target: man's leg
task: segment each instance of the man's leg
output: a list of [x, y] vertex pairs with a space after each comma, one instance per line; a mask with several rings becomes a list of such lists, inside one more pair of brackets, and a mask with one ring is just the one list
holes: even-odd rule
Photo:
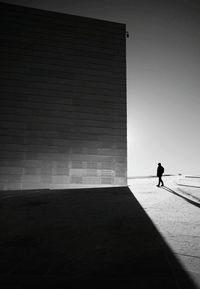
[[161, 186], [160, 185], [161, 179], [160, 175], [158, 178], [159, 178], [157, 187]]

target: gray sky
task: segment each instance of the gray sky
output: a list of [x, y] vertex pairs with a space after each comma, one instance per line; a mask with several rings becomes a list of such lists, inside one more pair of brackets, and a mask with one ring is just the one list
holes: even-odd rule
[[200, 117], [200, 20], [200, 2], [195, 0], [118, 0], [42, 0], [26, 0], [3, 0], [5, 2], [60, 12], [125, 23], [131, 37], [127, 41], [127, 51], [128, 125], [128, 176], [155, 174], [157, 163], [161, 162], [165, 168], [166, 173], [200, 174], [200, 135], [199, 131]]

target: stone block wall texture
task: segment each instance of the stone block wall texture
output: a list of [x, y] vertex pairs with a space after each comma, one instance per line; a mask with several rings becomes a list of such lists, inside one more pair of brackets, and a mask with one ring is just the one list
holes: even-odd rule
[[1, 3], [0, 8], [0, 64], [0, 186], [0, 190], [37, 189], [55, 189], [73, 187], [126, 186], [127, 168], [126, 100], [126, 41], [125, 37], [126, 27], [122, 24], [46, 11]]

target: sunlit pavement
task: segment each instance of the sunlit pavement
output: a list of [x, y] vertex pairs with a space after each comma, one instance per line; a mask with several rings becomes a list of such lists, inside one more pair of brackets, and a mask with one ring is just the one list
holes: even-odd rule
[[165, 187], [157, 188], [157, 178], [141, 179], [129, 179], [129, 187], [138, 201], [144, 209], [176, 256], [192, 278], [196, 283], [199, 289], [200, 287], [200, 179], [193, 179], [178, 176], [174, 177], [163, 177]]

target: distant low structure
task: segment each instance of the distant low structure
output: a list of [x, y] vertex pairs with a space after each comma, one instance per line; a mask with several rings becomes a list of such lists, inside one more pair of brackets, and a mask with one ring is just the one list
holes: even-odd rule
[[54, 189], [74, 187], [122, 186], [127, 184], [127, 154], [126, 115], [126, 26], [122, 24], [46, 11], [1, 3], [0, 6], [1, 38], [0, 56], [1, 60], [0, 71], [1, 86], [0, 113], [1, 122], [0, 129], [0, 190], [37, 189]]

